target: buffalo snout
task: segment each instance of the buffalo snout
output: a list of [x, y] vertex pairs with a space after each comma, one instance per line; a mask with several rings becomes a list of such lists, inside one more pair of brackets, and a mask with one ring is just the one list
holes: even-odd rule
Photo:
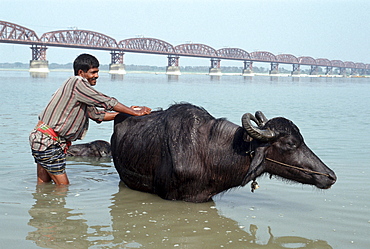
[[315, 186], [318, 188], [323, 189], [328, 189], [337, 181], [337, 177], [333, 171], [330, 171], [324, 175], [320, 175], [316, 176], [316, 182]]

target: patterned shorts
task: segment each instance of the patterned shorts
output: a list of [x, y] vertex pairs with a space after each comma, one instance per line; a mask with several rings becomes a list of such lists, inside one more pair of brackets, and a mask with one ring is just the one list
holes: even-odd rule
[[51, 174], [56, 175], [64, 174], [65, 172], [66, 160], [66, 155], [63, 151], [60, 146], [58, 146], [52, 145], [54, 146], [50, 146], [47, 150], [43, 151], [38, 151], [32, 150], [32, 154], [34, 158], [36, 163], [38, 163], [46, 170]]

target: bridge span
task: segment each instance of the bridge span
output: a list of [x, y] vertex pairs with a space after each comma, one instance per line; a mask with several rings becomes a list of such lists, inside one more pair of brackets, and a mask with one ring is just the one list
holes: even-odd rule
[[61, 30], [48, 32], [43, 34], [39, 37], [35, 31], [19, 25], [10, 22], [0, 21], [0, 43], [9, 43], [25, 45], [31, 45], [32, 53], [32, 58], [30, 62], [30, 71], [39, 72], [48, 72], [48, 62], [46, 58], [46, 50], [50, 47], [61, 47], [100, 50], [105, 50], [110, 51], [111, 55], [110, 73], [115, 74], [125, 74], [124, 58], [124, 54], [129, 52], [134, 53], [144, 53], [162, 55], [167, 55], [168, 59], [167, 74], [180, 75], [179, 60], [181, 56], [206, 58], [210, 59], [211, 63], [209, 71], [210, 75], [221, 75], [221, 60], [235, 60], [243, 62], [243, 75], [248, 75], [253, 73], [253, 62], [262, 62], [270, 64], [270, 74], [279, 74], [279, 64], [287, 64], [292, 65], [291, 75], [300, 75], [300, 66], [311, 66], [310, 74], [317, 74], [319, 67], [325, 68], [325, 75], [332, 75], [334, 72], [334, 68], [337, 68], [340, 75], [361, 75], [370, 74], [370, 64], [365, 64], [360, 62], [356, 63], [351, 61], [331, 60], [324, 58], [319, 58], [315, 59], [308, 56], [297, 57], [290, 54], [283, 54], [275, 55], [266, 51], [262, 51], [248, 52], [240, 48], [223, 48], [217, 50], [205, 44], [188, 43], [175, 46], [163, 40], [152, 38], [131, 38], [122, 40], [117, 42], [114, 38], [108, 36], [97, 32], [85, 30]]

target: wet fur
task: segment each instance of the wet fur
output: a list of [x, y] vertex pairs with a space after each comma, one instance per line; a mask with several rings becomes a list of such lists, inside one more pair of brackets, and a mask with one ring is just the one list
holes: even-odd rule
[[[326, 188], [335, 182], [335, 174], [320, 161], [305, 144], [298, 128], [290, 121], [284, 118], [275, 118], [268, 121], [263, 128], [269, 128], [277, 134], [276, 138], [268, 142], [251, 139], [245, 129], [224, 119], [217, 119], [212, 116], [204, 109], [190, 104], [176, 104], [165, 110], [156, 111], [149, 115], [139, 117], [135, 117], [124, 114], [117, 115], [111, 140], [113, 161], [122, 181], [130, 188], [146, 192], [157, 194], [164, 199], [197, 202], [209, 201], [214, 195], [234, 187], [243, 186], [247, 183], [266, 173], [283, 177], [290, 180], [313, 185], [322, 188]], [[328, 173], [330, 177], [310, 175], [265, 160], [266, 156], [285, 163], [296, 163], [303, 167], [316, 169]]]
[[92, 142], [88, 143], [73, 145], [69, 147], [67, 151], [67, 155], [69, 156], [94, 157], [111, 157], [111, 150], [110, 143], [106, 141], [101, 140], [97, 140]]
[[[250, 145], [243, 138], [247, 135], [244, 129], [224, 119], [216, 119], [203, 109], [189, 104], [179, 104], [170, 107], [167, 111], [159, 111], [147, 116], [139, 117], [119, 117], [115, 125], [115, 132], [112, 137], [113, 159], [122, 181], [132, 188], [157, 194], [166, 199], [182, 199], [188, 201], [201, 202], [210, 200], [212, 196], [225, 190], [242, 184], [243, 178], [247, 171], [250, 159], [246, 153]], [[126, 118], [125, 122], [119, 122]]]

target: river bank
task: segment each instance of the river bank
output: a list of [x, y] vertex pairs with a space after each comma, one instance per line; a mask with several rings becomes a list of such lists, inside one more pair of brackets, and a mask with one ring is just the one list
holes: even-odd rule
[[[249, 74], [235, 73], [222, 73], [214, 77], [227, 76], [235, 76], [252, 77], [256, 76], [273, 77], [293, 77], [324, 78], [370, 78], [370, 75], [346, 75], [348, 76], [340, 75], [334, 75], [316, 74], [318, 75], [301, 74], [293, 75], [285, 73], [274, 74], [264, 73], [253, 73]], [[163, 71], [140, 71], [136, 70], [134, 71], [126, 70], [126, 74], [144, 74], [163, 75], [167, 73]], [[0, 71], [10, 71], [29, 72], [29, 69], [9, 68], [0, 68]], [[181, 72], [181, 75], [209, 75], [209, 72]], [[73, 69], [50, 69], [49, 72], [68, 72], [73, 73]], [[109, 70], [100, 70], [100, 73], [109, 73]]]

